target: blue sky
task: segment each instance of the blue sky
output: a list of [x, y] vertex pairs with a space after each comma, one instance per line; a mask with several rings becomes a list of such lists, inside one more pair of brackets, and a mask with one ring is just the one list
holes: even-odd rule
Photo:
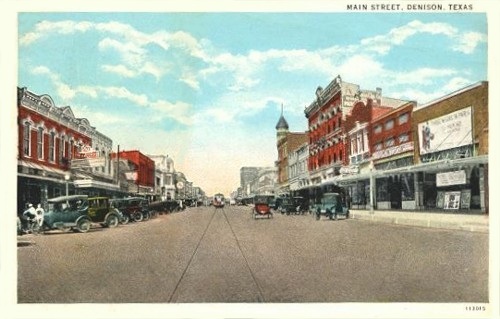
[[76, 117], [86, 118], [102, 133], [113, 139], [115, 149], [137, 149], [146, 154], [167, 154], [175, 159], [176, 169], [186, 173], [187, 178], [211, 194], [220, 191], [227, 194], [239, 186], [239, 169], [243, 166], [273, 166], [276, 159], [275, 128], [283, 104], [284, 114], [292, 131], [304, 131], [308, 125], [303, 110], [313, 100], [316, 86], [325, 86], [339, 73], [344, 81], [358, 84], [364, 89], [382, 88], [384, 96], [412, 100], [424, 103], [478, 81], [487, 80], [487, 19], [484, 13], [448, 14], [384, 13], [209, 13], [40, 13], [20, 13], [18, 17], [18, 86], [27, 88], [34, 93], [50, 95], [58, 106], [71, 106]]

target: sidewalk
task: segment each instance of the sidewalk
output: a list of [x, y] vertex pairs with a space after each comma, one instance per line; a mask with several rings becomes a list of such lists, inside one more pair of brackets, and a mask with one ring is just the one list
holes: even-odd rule
[[442, 213], [411, 211], [391, 211], [375, 210], [371, 215], [369, 210], [357, 210], [351, 209], [351, 218], [370, 221], [413, 226], [460, 230], [487, 233], [489, 232], [489, 219], [488, 215], [482, 214], [464, 214]]

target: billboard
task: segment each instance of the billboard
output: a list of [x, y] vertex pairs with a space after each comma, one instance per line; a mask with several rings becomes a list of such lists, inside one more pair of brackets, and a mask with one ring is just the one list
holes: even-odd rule
[[418, 124], [418, 131], [420, 155], [436, 152], [458, 147], [465, 145], [469, 145], [473, 143], [472, 138], [472, 107], [467, 107], [462, 109], [437, 118], [426, 121]]

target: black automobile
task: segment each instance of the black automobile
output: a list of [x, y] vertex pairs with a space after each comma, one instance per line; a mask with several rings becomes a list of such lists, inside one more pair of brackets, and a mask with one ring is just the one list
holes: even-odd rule
[[152, 214], [147, 200], [141, 197], [125, 197], [127, 198], [115, 199], [111, 199], [111, 205], [122, 213], [123, 216], [121, 222], [125, 224], [130, 221], [134, 221], [138, 222], [142, 221], [149, 220]]
[[338, 220], [338, 216], [342, 216], [348, 219], [349, 217], [349, 210], [343, 202], [342, 202], [340, 194], [336, 193], [324, 193], [321, 198], [319, 202], [314, 207], [316, 215], [316, 219], [319, 220], [322, 214], [330, 219]]
[[281, 197], [279, 201], [278, 211], [284, 214], [288, 215], [293, 214], [297, 215], [299, 214], [303, 214], [308, 211], [309, 207], [307, 201], [304, 197], [297, 196], [295, 197]]

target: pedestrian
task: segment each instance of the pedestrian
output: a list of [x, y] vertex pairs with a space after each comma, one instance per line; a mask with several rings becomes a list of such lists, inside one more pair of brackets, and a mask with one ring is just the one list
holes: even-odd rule
[[39, 226], [42, 227], [43, 223], [44, 215], [45, 212], [40, 203], [37, 205], [36, 212], [36, 218]]
[[25, 232], [28, 233], [31, 231], [30, 228], [30, 222], [32, 222], [32, 220], [36, 219], [37, 214], [35, 209], [31, 203], [27, 203], [27, 209], [23, 212], [22, 216], [24, 225]]

